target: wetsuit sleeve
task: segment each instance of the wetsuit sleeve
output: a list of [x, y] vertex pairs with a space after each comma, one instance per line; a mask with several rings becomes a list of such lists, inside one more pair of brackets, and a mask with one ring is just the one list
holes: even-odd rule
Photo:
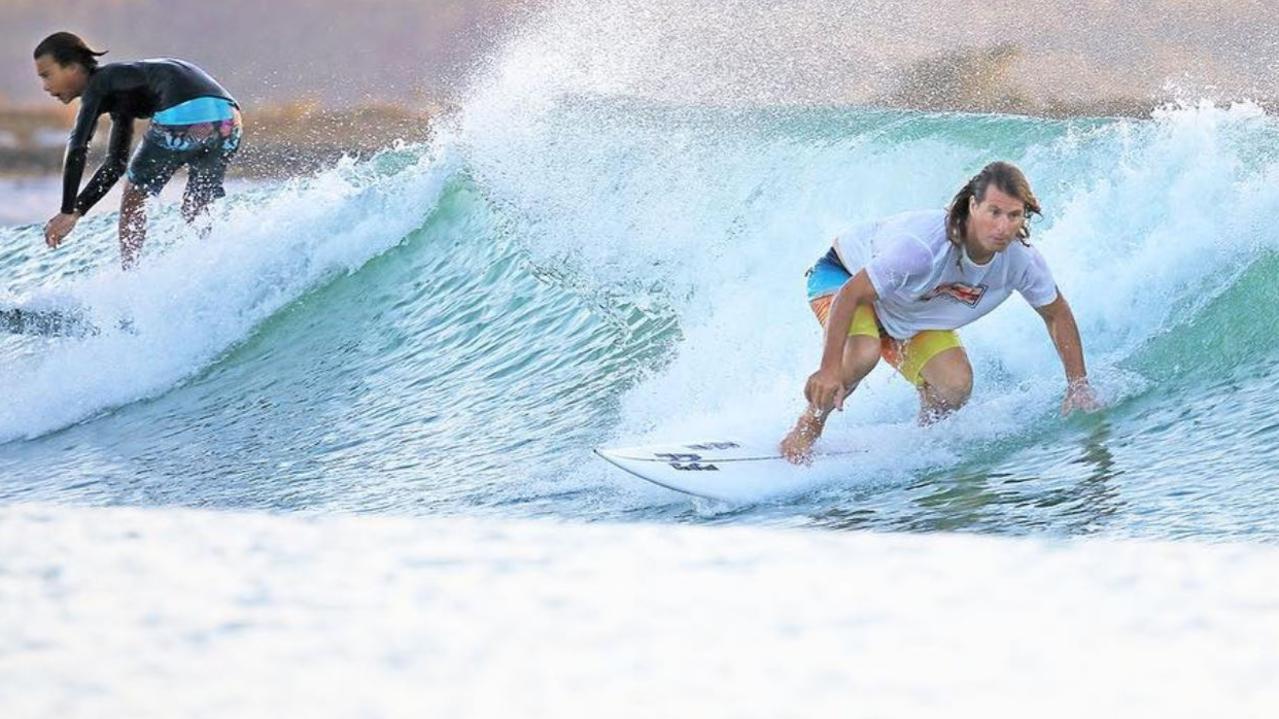
[[882, 297], [906, 288], [930, 274], [932, 267], [932, 254], [925, 243], [913, 235], [903, 235], [890, 243], [867, 264], [866, 269], [869, 278], [878, 295]]
[[100, 113], [101, 94], [91, 87], [81, 95], [81, 103], [75, 125], [69, 138], [64, 158], [61, 212], [67, 214], [75, 210], [76, 197], [85, 166], [89, 144], [94, 134]]
[[1056, 283], [1042, 255], [1033, 247], [1028, 247], [1026, 253], [1026, 261], [1024, 269], [1016, 285], [1016, 289], [1031, 306], [1036, 308], [1045, 306], [1056, 300], [1058, 295]]
[[125, 171], [133, 135], [134, 118], [127, 115], [112, 115], [112, 125], [107, 156], [104, 162], [74, 202], [74, 209], [83, 215], [107, 193]]

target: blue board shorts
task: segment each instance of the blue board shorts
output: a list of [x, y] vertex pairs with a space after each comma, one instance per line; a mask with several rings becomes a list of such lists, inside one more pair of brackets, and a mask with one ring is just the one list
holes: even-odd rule
[[837, 293], [852, 276], [844, 266], [840, 260], [836, 250], [832, 247], [828, 253], [819, 259], [815, 265], [806, 272], [807, 280], [807, 295], [810, 302], [816, 299]]
[[188, 180], [186, 194], [189, 199], [206, 202], [225, 196], [224, 183], [226, 170], [241, 145], [242, 126], [240, 113], [236, 110], [229, 119], [185, 125], [167, 125], [152, 123], [132, 156], [127, 169], [128, 181], [152, 195], [158, 194], [182, 165], [188, 166]]

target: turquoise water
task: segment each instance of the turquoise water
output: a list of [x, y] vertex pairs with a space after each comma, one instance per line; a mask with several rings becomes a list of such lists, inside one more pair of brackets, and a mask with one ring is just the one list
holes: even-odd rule
[[[243, 508], [283, 512], [498, 516], [1026, 534], [1132, 536], [1273, 542], [1279, 535], [1276, 315], [1279, 243], [1270, 221], [1279, 211], [1277, 122], [1251, 106], [1172, 108], [1146, 120], [1050, 120], [847, 108], [712, 108], [571, 94], [530, 108], [528, 97], [478, 91], [431, 145], [400, 148], [314, 177], [236, 192], [219, 210], [203, 240], [167, 206], [155, 216], [145, 267], [126, 276], [115, 269], [113, 213], [99, 209], [62, 251], [46, 252], [36, 224], [0, 228], [0, 262], [11, 300], [33, 307], [81, 308], [102, 327], [132, 326], [85, 338], [0, 337], [0, 372], [8, 389], [0, 417], [0, 501]], [[817, 363], [820, 334], [804, 303], [803, 273], [841, 227], [895, 211], [944, 205], [974, 170], [999, 157], [1025, 168], [1047, 210], [1033, 234], [1079, 318], [1091, 371], [1109, 406], [1099, 415], [1059, 418], [1062, 372], [1040, 321], [1018, 298], [961, 334], [978, 373], [975, 400], [953, 419], [926, 430], [914, 426], [914, 392], [881, 367], [831, 424], [825, 446], [864, 448], [857, 460], [743, 506], [708, 505], [643, 484], [592, 457], [594, 446], [722, 436], [772, 442], [802, 409], [801, 384]]]

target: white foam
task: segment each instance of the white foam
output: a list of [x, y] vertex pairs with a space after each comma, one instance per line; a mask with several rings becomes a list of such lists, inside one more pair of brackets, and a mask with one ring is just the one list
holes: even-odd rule
[[1269, 716], [1279, 709], [1279, 583], [1273, 581], [1279, 550], [1263, 546], [1081, 541], [1060, 543], [982, 537], [815, 533], [777, 530], [358, 517], [311, 519], [189, 511], [8, 506], [0, 509], [0, 673], [0, 711], [7, 716], [529, 716], [806, 716], [821, 712], [865, 716]]

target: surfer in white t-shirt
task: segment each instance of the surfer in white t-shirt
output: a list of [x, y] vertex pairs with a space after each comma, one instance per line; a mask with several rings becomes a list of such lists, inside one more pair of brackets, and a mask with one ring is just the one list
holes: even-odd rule
[[831, 410], [842, 409], [845, 399], [882, 357], [918, 388], [921, 402], [920, 422], [929, 423], [961, 408], [971, 395], [973, 371], [955, 330], [980, 318], [1017, 291], [1043, 318], [1065, 369], [1067, 388], [1061, 412], [1096, 410], [1099, 405], [1087, 379], [1081, 341], [1074, 315], [1038, 251], [1029, 244], [1029, 214], [1040, 214], [1040, 206], [1023, 173], [1011, 163], [991, 162], [959, 191], [948, 209], [905, 213], [854, 228], [836, 238], [831, 249], [808, 273], [808, 296], [811, 308], [826, 330], [820, 368], [806, 381], [805, 396], [810, 404], [781, 444], [781, 452], [793, 462], [806, 462]]

